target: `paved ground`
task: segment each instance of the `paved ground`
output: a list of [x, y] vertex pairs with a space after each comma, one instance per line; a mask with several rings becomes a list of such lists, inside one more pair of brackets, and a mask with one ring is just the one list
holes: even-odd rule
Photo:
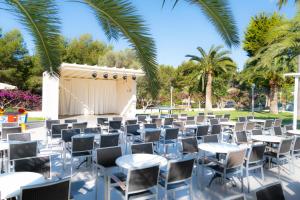
[[[263, 186], [277, 181], [281, 181], [284, 188], [284, 193], [287, 200], [300, 200], [300, 159], [296, 159], [292, 172], [282, 172], [281, 180], [278, 179], [277, 174], [277, 168], [267, 169], [264, 170], [265, 174], [265, 180], [262, 180], [259, 172], [253, 173], [250, 176], [251, 193], [247, 193], [246, 186], [244, 191], [246, 195], [247, 199], [255, 199], [255, 190]], [[224, 184], [220, 184], [218, 180], [214, 181], [210, 188], [207, 187], [209, 181], [212, 175], [210, 171], [204, 168], [204, 173], [203, 175], [201, 167], [197, 177], [195, 172], [193, 175], [193, 199], [210, 199], [212, 200], [225, 199], [233, 195], [241, 194], [240, 183], [236, 178], [237, 187], [233, 187], [231, 183]], [[92, 167], [83, 165], [79, 170], [74, 169], [72, 177], [72, 182], [71, 192], [75, 200], [80, 200], [95, 199], [95, 174], [91, 172], [93, 171]], [[70, 176], [70, 162], [68, 158], [65, 171], [62, 167], [62, 162], [59, 155], [53, 155], [52, 160], [53, 174], [58, 175], [61, 177], [66, 177]], [[33, 138], [42, 139], [46, 137], [45, 130], [44, 128], [36, 128], [28, 130], [28, 131], [33, 133]], [[102, 178], [100, 178], [98, 186], [98, 195], [97, 199], [104, 199], [103, 191], [104, 187]], [[81, 117], [79, 121], [88, 121], [90, 127], [96, 124], [95, 117]], [[56, 148], [51, 149], [45, 149], [41, 151], [42, 154], [55, 153], [61, 153], [60, 149]], [[186, 192], [177, 192], [176, 199], [189, 199]], [[115, 192], [112, 192], [111, 199], [120, 199]], [[163, 191], [159, 189], [159, 199], [163, 199]], [[244, 185], [248, 184], [244, 178]], [[288, 170], [288, 165], [286, 167]]]

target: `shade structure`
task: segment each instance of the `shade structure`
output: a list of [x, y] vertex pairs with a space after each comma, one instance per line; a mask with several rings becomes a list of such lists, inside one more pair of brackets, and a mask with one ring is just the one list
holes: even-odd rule
[[43, 109], [45, 117], [50, 118], [56, 118], [60, 115], [88, 115], [111, 114], [116, 114], [124, 116], [130, 116], [135, 114], [136, 108], [136, 77], [142, 76], [144, 75], [143, 71], [139, 70], [120, 68], [114, 68], [64, 63], [60, 67], [60, 76], [50, 76], [48, 73], [44, 72], [43, 99]]
[[12, 90], [17, 89], [17, 87], [6, 83], [0, 83], [0, 89], [3, 90]]

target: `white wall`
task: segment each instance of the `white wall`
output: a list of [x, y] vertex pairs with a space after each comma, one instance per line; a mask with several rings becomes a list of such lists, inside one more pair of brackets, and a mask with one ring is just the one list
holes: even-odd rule
[[43, 116], [47, 119], [58, 119], [59, 97], [59, 79], [58, 77], [53, 75], [53, 76], [46, 72], [44, 72], [43, 75], [43, 81], [42, 100], [42, 108]]

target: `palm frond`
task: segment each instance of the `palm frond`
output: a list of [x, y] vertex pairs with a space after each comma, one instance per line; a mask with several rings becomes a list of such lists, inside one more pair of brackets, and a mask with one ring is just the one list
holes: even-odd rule
[[58, 10], [55, 0], [4, 0], [7, 4], [9, 9], [25, 27], [30, 33], [33, 37], [34, 42], [36, 46], [37, 52], [40, 57], [42, 66], [51, 73], [56, 72], [61, 63], [60, 56], [59, 44], [60, 28], [60, 21], [58, 17]]
[[147, 77], [152, 96], [156, 97], [158, 89], [157, 68], [156, 53], [156, 49], [154, 41], [151, 37], [148, 30], [140, 16], [136, 14], [136, 11], [132, 4], [127, 0], [104, 0], [100, 1], [96, 0], [83, 0], [94, 12], [100, 24], [104, 30], [108, 38], [117, 38], [121, 37], [127, 40], [135, 50], [140, 61], [143, 69]]
[[238, 46], [239, 44], [239, 37], [237, 27], [233, 17], [232, 11], [231, 11], [227, 0], [185, 0], [188, 2], [193, 5], [197, 5], [204, 13], [209, 20], [216, 28], [218, 32], [222, 38], [229, 47], [234, 46]]

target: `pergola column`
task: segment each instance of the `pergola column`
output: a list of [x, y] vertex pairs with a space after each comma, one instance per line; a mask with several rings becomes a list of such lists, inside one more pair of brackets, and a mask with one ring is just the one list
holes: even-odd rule
[[294, 109], [293, 114], [293, 129], [296, 130], [297, 128], [297, 122], [298, 118], [297, 114], [298, 102], [298, 91], [299, 77], [297, 76], [295, 76], [295, 80], [294, 93], [294, 107], [293, 111]]

